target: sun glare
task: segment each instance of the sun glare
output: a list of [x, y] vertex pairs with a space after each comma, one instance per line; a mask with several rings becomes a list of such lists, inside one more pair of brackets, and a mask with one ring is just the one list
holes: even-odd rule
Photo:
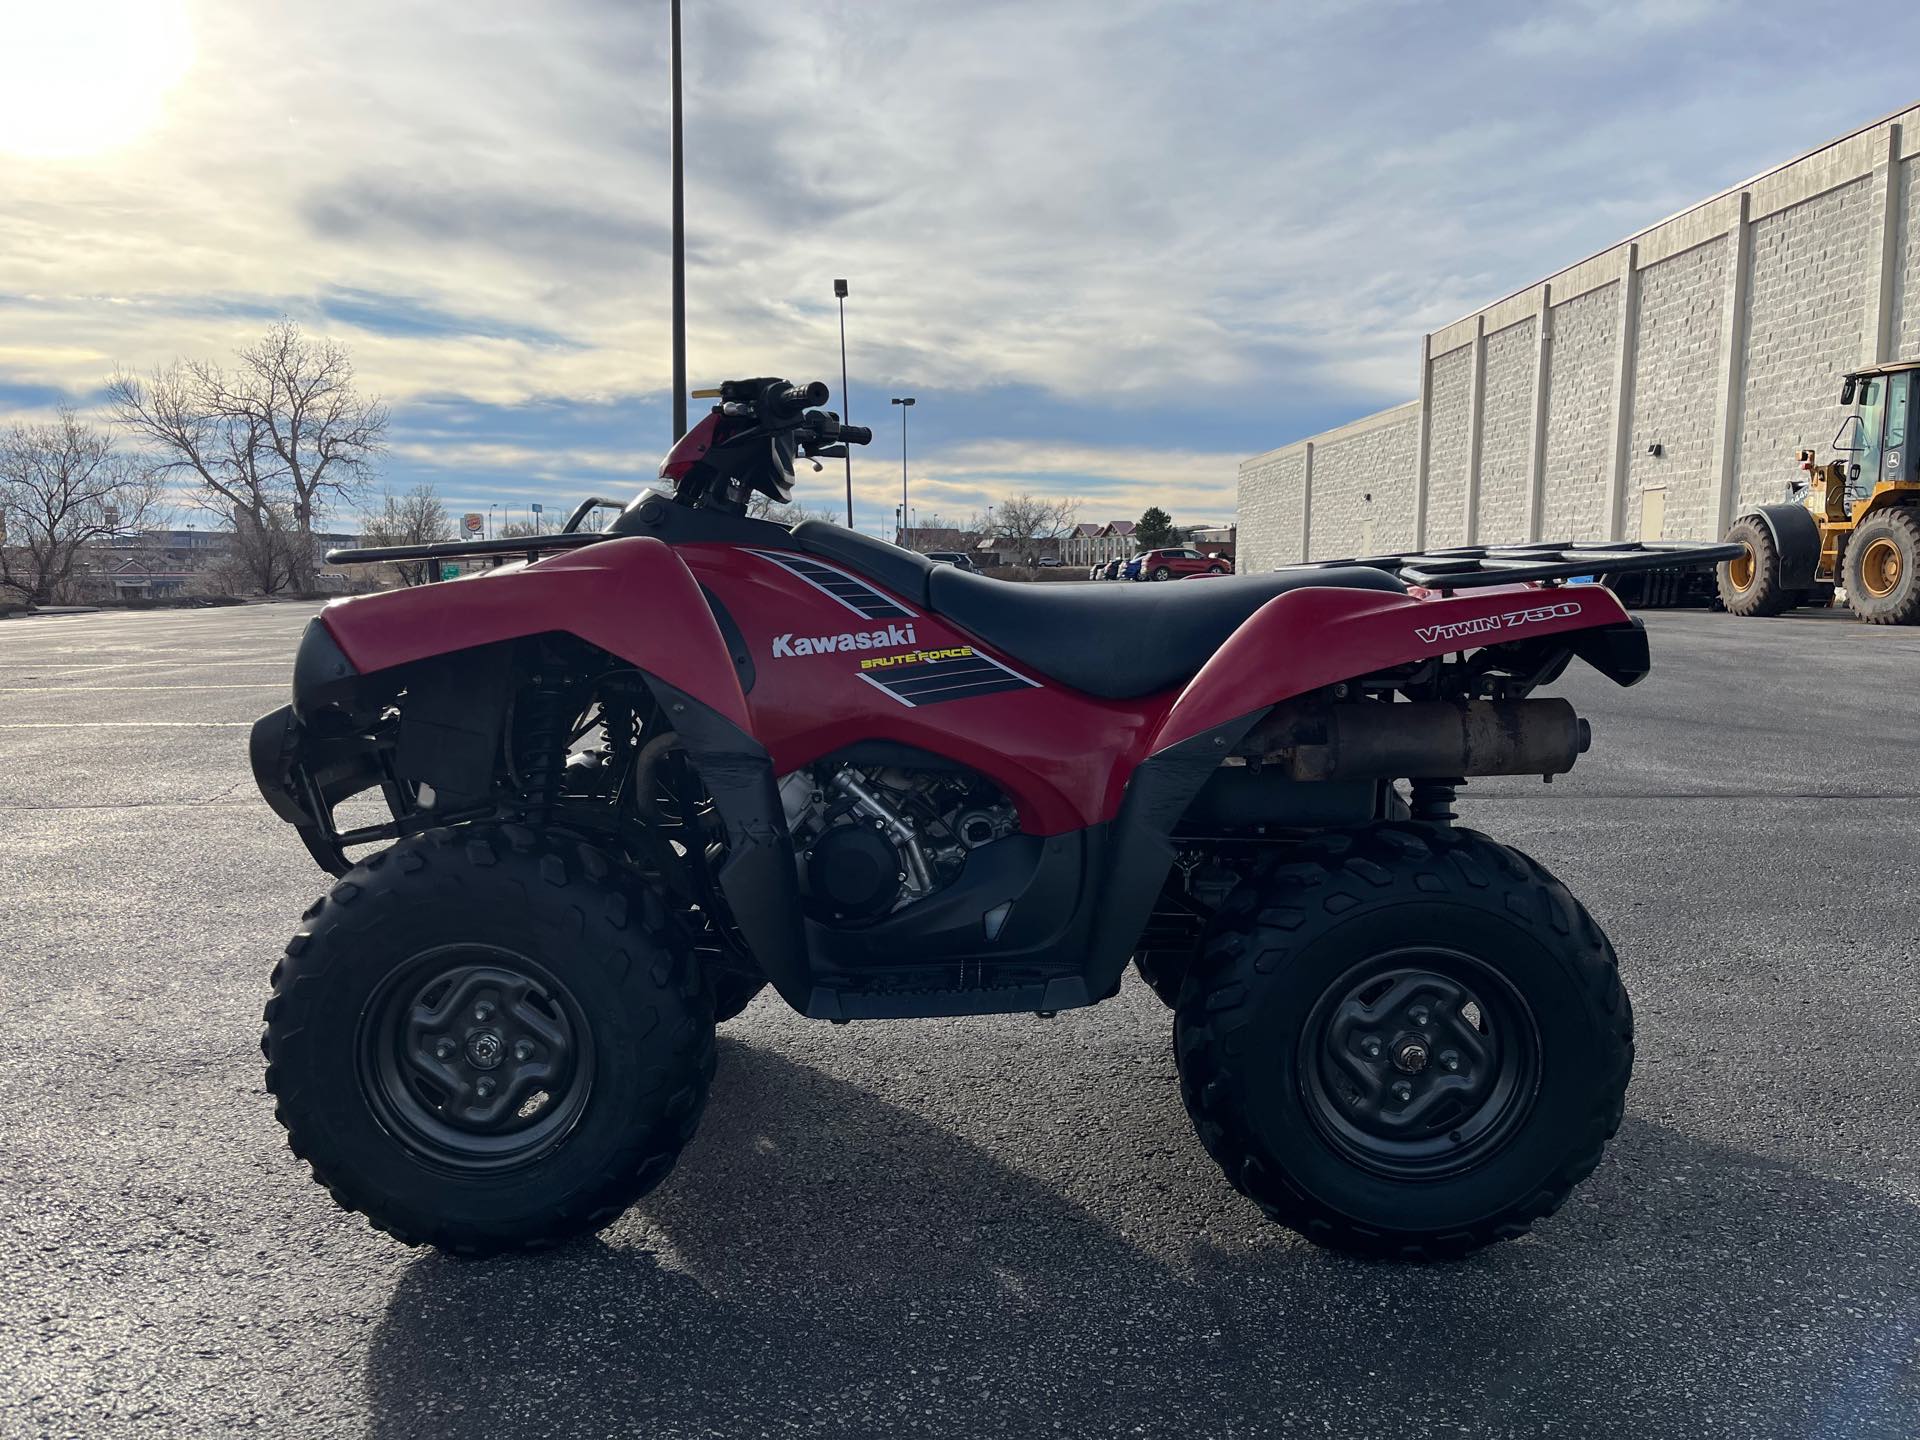
[[184, 0], [0, 0], [0, 153], [43, 158], [67, 158], [95, 154], [137, 140], [159, 120], [167, 95], [185, 74], [194, 52]]

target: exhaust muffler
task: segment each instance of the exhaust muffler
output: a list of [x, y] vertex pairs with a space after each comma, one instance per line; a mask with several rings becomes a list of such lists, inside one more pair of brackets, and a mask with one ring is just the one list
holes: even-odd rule
[[1590, 744], [1590, 727], [1563, 698], [1502, 701], [1332, 703], [1322, 700], [1300, 700], [1279, 705], [1248, 734], [1236, 753], [1263, 766], [1278, 766], [1293, 780], [1314, 781], [1537, 774], [1544, 777], [1567, 772]]

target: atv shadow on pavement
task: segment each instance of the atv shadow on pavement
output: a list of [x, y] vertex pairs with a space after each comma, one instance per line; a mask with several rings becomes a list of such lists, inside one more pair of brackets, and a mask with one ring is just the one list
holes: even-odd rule
[[[1267, 1434], [1295, 1427], [1340, 1435], [1581, 1434], [1895, 1437], [1920, 1432], [1914, 1351], [1920, 1304], [1920, 1214], [1886, 1197], [1630, 1118], [1596, 1178], [1532, 1238], [1446, 1266], [1375, 1265], [1318, 1250], [1261, 1221], [1187, 1143], [1124, 1158], [1128, 1189], [1082, 1206], [971, 1143], [840, 1080], [729, 1039], [701, 1135], [669, 1182], [601, 1239], [543, 1255], [473, 1264], [423, 1254], [407, 1270], [374, 1337], [366, 1376], [376, 1436], [540, 1435]], [[1112, 1136], [1156, 1134], [1151, 1098], [1114, 1094]]]

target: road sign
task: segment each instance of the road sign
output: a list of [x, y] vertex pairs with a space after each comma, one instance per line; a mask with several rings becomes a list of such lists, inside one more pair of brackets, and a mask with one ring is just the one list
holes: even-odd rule
[[463, 516], [463, 528], [470, 534], [478, 534], [484, 529], [484, 518], [482, 514], [475, 512], [469, 512]]
[[440, 579], [444, 581], [457, 579], [462, 572], [459, 565], [452, 563], [444, 563], [441, 568]]
[[542, 504], [538, 503], [532, 503], [529, 507], [532, 514], [542, 514], [544, 508]]

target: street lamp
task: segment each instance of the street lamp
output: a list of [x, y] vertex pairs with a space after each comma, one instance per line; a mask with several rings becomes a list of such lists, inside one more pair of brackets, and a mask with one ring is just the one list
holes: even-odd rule
[[487, 521], [486, 532], [489, 539], [493, 538], [493, 513], [498, 507], [498, 501], [489, 505], [487, 511]]
[[676, 443], [687, 431], [684, 193], [683, 184], [681, 26], [680, 0], [670, 0], [670, 160], [671, 182], [671, 315], [672, 427]]
[[[845, 330], [844, 301], [848, 294], [848, 281], [843, 278], [836, 278], [833, 283], [839, 310], [840, 342], [843, 378], [842, 391], [842, 418], [850, 424], [850, 392], [848, 382]], [[853, 502], [851, 476], [851, 445], [842, 444], [845, 465], [846, 507], [846, 522], [849, 529], [853, 527]]]
[[902, 447], [901, 451], [902, 469], [901, 541], [903, 548], [909, 548], [907, 531], [908, 521], [907, 412], [916, 402], [914, 397], [892, 397], [890, 404], [902, 407]]

